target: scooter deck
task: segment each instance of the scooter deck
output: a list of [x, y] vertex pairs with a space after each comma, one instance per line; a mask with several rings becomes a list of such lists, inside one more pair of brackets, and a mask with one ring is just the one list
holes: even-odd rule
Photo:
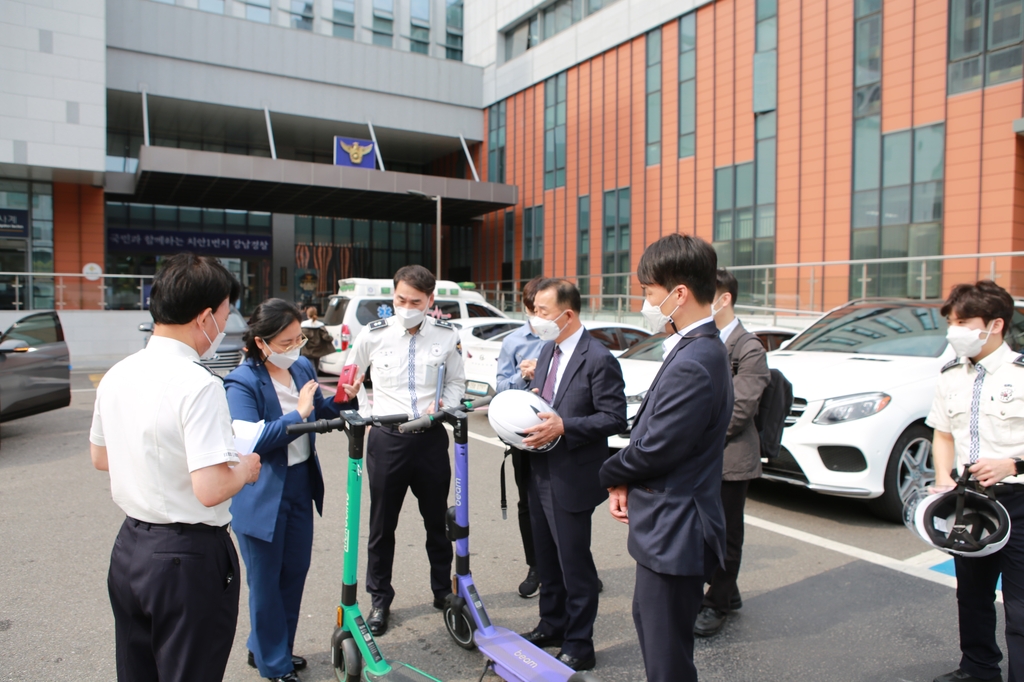
[[565, 682], [575, 671], [559, 661], [550, 654], [536, 646], [524, 640], [520, 635], [505, 628], [493, 626], [494, 634], [488, 636], [477, 630], [474, 634], [474, 641], [478, 649], [495, 664], [495, 672], [505, 680], [526, 680], [540, 682]]
[[364, 678], [369, 682], [375, 682], [379, 681], [390, 682], [441, 682], [440, 680], [404, 663], [389, 661], [391, 670], [383, 675], [378, 676], [373, 674], [368, 671], [364, 671]]

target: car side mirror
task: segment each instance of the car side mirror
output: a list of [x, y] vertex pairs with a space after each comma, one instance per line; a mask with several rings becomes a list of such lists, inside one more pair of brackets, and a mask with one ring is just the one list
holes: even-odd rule
[[153, 329], [153, 322], [147, 322], [139, 324], [138, 328], [139, 332], [152, 333]]
[[27, 353], [30, 349], [29, 345], [24, 341], [17, 339], [10, 339], [0, 343], [0, 354], [13, 353]]

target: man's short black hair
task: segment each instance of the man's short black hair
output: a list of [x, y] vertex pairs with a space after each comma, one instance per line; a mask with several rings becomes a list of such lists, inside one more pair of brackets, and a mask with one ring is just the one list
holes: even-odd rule
[[718, 268], [716, 276], [716, 293], [720, 295], [728, 292], [731, 296], [730, 306], [735, 306], [738, 294], [738, 282], [736, 277], [725, 268]]
[[545, 278], [536, 284], [535, 296], [542, 291], [550, 289], [554, 289], [556, 293], [556, 302], [559, 307], [563, 309], [571, 309], [578, 315], [581, 311], [581, 296], [577, 287], [572, 283], [563, 279], [553, 278]]
[[254, 341], [257, 336], [265, 342], [270, 342], [294, 322], [301, 322], [301, 315], [298, 307], [287, 301], [277, 298], [271, 298], [260, 304], [253, 313], [248, 322], [248, 328], [243, 335], [246, 356], [257, 361], [262, 360], [262, 352]]
[[669, 234], [648, 246], [641, 257], [637, 269], [637, 275], [641, 285], [647, 286], [656, 284], [670, 291], [680, 285], [686, 286], [692, 293], [698, 303], [706, 305], [714, 301], [716, 289], [717, 254], [709, 243], [699, 238], [687, 235]]
[[426, 268], [418, 264], [416, 265], [409, 265], [401, 267], [394, 275], [394, 283], [396, 287], [400, 282], [404, 282], [415, 289], [425, 294], [430, 295], [434, 293], [436, 285], [436, 277]]
[[1008, 292], [991, 280], [982, 280], [972, 284], [965, 283], [954, 286], [940, 311], [943, 316], [948, 317], [951, 313], [961, 320], [980, 317], [987, 326], [993, 319], [1002, 319], [1004, 323], [1003, 336], [1007, 337], [1010, 333], [1014, 308], [1014, 300]]
[[153, 281], [150, 297], [150, 311], [155, 324], [180, 325], [189, 323], [208, 308], [216, 311], [226, 298], [231, 305], [238, 299], [241, 289], [239, 282], [216, 258], [198, 256], [191, 253], [180, 253], [164, 260]]

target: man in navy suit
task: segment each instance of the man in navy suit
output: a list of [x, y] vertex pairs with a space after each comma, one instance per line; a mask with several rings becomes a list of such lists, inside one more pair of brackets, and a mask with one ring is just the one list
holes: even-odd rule
[[626, 405], [621, 367], [607, 349], [589, 335], [580, 322], [581, 298], [577, 287], [563, 280], [547, 279], [538, 283], [533, 304], [537, 315], [529, 320], [535, 333], [546, 342], [539, 355], [531, 386], [557, 413], [539, 413], [543, 423], [525, 430], [530, 436], [523, 441], [527, 448], [539, 448], [558, 439], [554, 446], [543, 452], [530, 452], [529, 504], [538, 574], [541, 584], [539, 604], [540, 624], [523, 637], [539, 646], [562, 646], [557, 658], [574, 670], [589, 670], [596, 664], [592, 629], [598, 609], [599, 579], [590, 548], [593, 509], [608, 496], [597, 475], [608, 454], [607, 436], [626, 430]]
[[609, 489], [611, 515], [629, 526], [628, 550], [637, 562], [633, 614], [649, 682], [695, 682], [698, 676], [693, 662], [694, 626], [703, 598], [704, 584], [725, 556], [725, 524], [720, 495], [724, 442], [733, 410], [733, 392], [728, 357], [709, 308], [716, 294], [717, 254], [706, 241], [673, 233], [648, 246], [638, 265], [637, 274], [646, 298], [642, 311], [651, 329], [671, 334], [665, 341], [665, 360], [634, 418], [629, 445], [608, 459], [600, 470], [600, 482]]

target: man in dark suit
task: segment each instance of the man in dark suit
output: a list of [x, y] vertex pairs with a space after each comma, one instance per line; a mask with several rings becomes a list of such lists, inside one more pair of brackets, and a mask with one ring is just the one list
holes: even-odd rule
[[710, 309], [716, 290], [717, 254], [706, 241], [672, 233], [648, 247], [638, 265], [637, 274], [646, 298], [642, 311], [651, 329], [668, 332], [664, 362], [635, 416], [628, 446], [608, 459], [600, 471], [601, 483], [609, 488], [611, 515], [629, 525], [628, 550], [637, 562], [633, 614], [649, 682], [695, 682], [698, 676], [693, 662], [694, 624], [703, 599], [703, 586], [725, 557], [725, 522], [720, 498], [724, 441], [733, 410], [733, 391], [728, 358]]
[[607, 349], [589, 335], [580, 322], [581, 298], [577, 287], [563, 280], [547, 279], [538, 284], [534, 300], [536, 316], [530, 321], [535, 333], [546, 342], [539, 355], [531, 387], [555, 409], [555, 413], [539, 413], [543, 423], [525, 430], [531, 435], [523, 441], [528, 448], [538, 448], [557, 440], [551, 450], [530, 453], [531, 470], [529, 501], [540, 590], [540, 623], [524, 637], [538, 646], [562, 646], [557, 658], [575, 670], [590, 670], [596, 664], [592, 630], [598, 608], [599, 579], [590, 548], [593, 509], [608, 496], [597, 475], [608, 454], [607, 437], [626, 429], [624, 384], [620, 366]]

